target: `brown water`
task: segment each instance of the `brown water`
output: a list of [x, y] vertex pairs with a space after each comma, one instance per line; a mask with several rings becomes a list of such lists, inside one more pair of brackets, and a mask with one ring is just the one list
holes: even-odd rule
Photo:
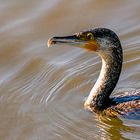
[[1, 64], [0, 73], [0, 140], [103, 140], [108, 139], [116, 140], [123, 139], [127, 140], [129, 139], [136, 140], [140, 139], [140, 121], [135, 118], [131, 119], [122, 118], [114, 119], [105, 118], [101, 121], [94, 113], [92, 114], [84, 110], [83, 105], [85, 99], [88, 95], [98, 76], [101, 64], [99, 57], [92, 53], [81, 49], [68, 46], [62, 46], [47, 49], [47, 41], [49, 37], [56, 35], [69, 35], [73, 33], [78, 32], [84, 29], [89, 29], [95, 27], [106, 27], [115, 31], [119, 36], [121, 40], [124, 52], [124, 57], [123, 70], [118, 84], [114, 91], [115, 94], [119, 94], [120, 91], [131, 91], [140, 90], [140, 1], [132, 0], [123, 1], [121, 0], [113, 1], [109, 0], [105, 1], [101, 0], [79, 0], [75, 1], [71, 0], [7, 0], [1, 0], [0, 9], [0, 66]]

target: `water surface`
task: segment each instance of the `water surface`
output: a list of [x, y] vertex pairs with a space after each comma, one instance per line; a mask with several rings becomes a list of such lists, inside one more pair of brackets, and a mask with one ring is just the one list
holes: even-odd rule
[[105, 1], [99, 0], [79, 0], [75, 1], [61, 0], [32, 0], [28, 1], [14, 0], [1, 0], [0, 9], [0, 66], [1, 64], [0, 73], [0, 140], [86, 140], [97, 140], [110, 139], [115, 140], [122, 139], [127, 140], [129, 139], [136, 140], [140, 139], [140, 121], [135, 118], [132, 119], [122, 118], [111, 119], [107, 118], [98, 118], [94, 113], [92, 114], [83, 109], [83, 104], [85, 99], [88, 95], [98, 76], [100, 71], [101, 63], [100, 59], [97, 55], [87, 51], [69, 46], [61, 46], [47, 49], [47, 40], [52, 36], [56, 36], [69, 35], [82, 30], [98, 27], [105, 27], [114, 30], [118, 35], [120, 37], [124, 52], [124, 59], [123, 68], [120, 79], [113, 93], [114, 94], [118, 94], [124, 91], [131, 91], [135, 92], [140, 90], [140, 15], [140, 2], [135, 0], [131, 1], [124, 1], [120, 0], [114, 1], [109, 0]]

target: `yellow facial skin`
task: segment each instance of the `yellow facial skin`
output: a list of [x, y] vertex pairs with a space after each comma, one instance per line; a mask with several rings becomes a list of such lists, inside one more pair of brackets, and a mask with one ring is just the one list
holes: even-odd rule
[[96, 52], [99, 48], [99, 46], [97, 42], [95, 41], [89, 41], [82, 47], [84, 48], [91, 51], [95, 51]]
[[89, 32], [85, 34], [83, 34], [80, 36], [78, 37], [81, 39], [85, 41], [87, 41], [83, 47], [81, 48], [84, 48], [90, 51], [95, 51], [96, 52], [99, 48], [99, 46], [94, 37], [93, 33]]

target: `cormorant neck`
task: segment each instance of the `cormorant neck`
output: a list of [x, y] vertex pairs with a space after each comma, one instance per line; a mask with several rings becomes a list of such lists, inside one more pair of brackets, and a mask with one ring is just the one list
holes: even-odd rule
[[117, 48], [111, 50], [107, 52], [101, 52], [103, 51], [98, 52], [98, 55], [101, 57], [102, 61], [102, 66], [101, 71], [99, 77], [91, 91], [85, 103], [85, 108], [87, 108], [91, 110], [97, 112], [95, 111], [100, 111], [108, 107], [110, 103], [109, 97], [111, 93], [115, 87], [118, 81], [120, 74], [122, 66], [122, 50], [120, 46], [119, 49]]

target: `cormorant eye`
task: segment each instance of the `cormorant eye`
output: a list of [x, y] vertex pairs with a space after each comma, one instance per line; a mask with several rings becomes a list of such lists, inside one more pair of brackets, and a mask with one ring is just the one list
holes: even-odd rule
[[92, 40], [90, 39], [94, 39], [94, 37], [92, 33], [91, 32], [87, 34], [87, 39]]

